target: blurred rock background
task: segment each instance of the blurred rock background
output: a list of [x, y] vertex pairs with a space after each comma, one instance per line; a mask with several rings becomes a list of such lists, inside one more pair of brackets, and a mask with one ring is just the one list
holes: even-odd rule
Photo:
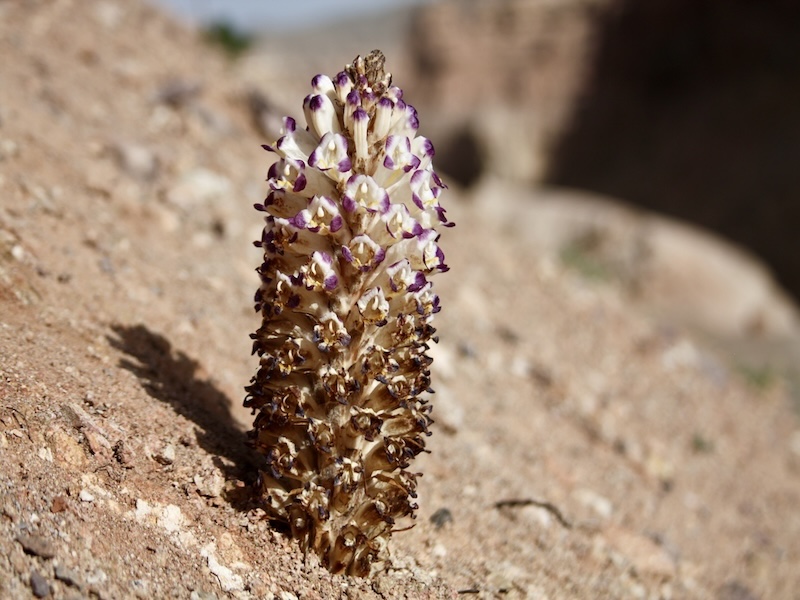
[[[796, 310], [768, 281], [770, 273], [795, 299], [800, 296], [800, 201], [800, 169], [800, 40], [792, 30], [800, 20], [800, 4], [782, 1], [586, 0], [504, 0], [493, 3], [451, 0], [421, 9], [413, 19], [408, 46], [416, 94], [441, 115], [435, 118], [441, 165], [459, 182], [470, 187], [479, 178], [497, 178], [529, 187], [556, 186], [581, 189], [702, 227], [688, 236], [662, 224], [654, 228], [641, 224], [626, 232], [618, 219], [588, 218], [584, 205], [574, 210], [562, 204], [556, 222], [584, 217], [583, 231], [567, 231], [559, 241], [573, 256], [576, 248], [602, 262], [611, 254], [626, 263], [640, 298], [653, 308], [712, 335], [739, 358], [764, 364], [777, 361], [792, 368], [800, 362], [796, 343], [762, 344], [764, 337], [786, 340], [797, 334]], [[733, 246], [745, 248], [763, 262], [767, 272]], [[771, 295], [766, 311], [756, 305]]]
[[[282, 114], [293, 114], [292, 99], [303, 93], [308, 79], [377, 46], [389, 56], [395, 77], [423, 116], [422, 132], [437, 141], [437, 167], [470, 198], [505, 216], [511, 229], [525, 224], [524, 236], [538, 253], [552, 253], [591, 278], [623, 284], [632, 301], [672, 323], [689, 327], [751, 369], [778, 369], [797, 374], [800, 354], [796, 300], [800, 295], [800, 254], [798, 244], [800, 170], [795, 168], [800, 149], [800, 41], [791, 28], [800, 21], [800, 6], [787, 1], [657, 0], [444, 0], [381, 6], [350, 2], [348, 17], [337, 21], [320, 13], [308, 28], [277, 3], [248, 22], [240, 17], [233, 29], [247, 30], [248, 49], [233, 66], [250, 85], [250, 109], [267, 137], [276, 136]], [[191, 4], [193, 18], [225, 18], [208, 2]]]
[[[795, 30], [800, 20], [800, 4], [778, 0], [762, 2], [707, 0], [572, 0], [560, 3], [542, 0], [503, 0], [498, 2], [450, 1], [423, 9], [414, 21], [409, 47], [420, 96], [454, 120], [452, 152], [471, 152], [470, 145], [459, 142], [477, 135], [483, 170], [523, 182], [543, 182], [595, 191], [696, 223], [751, 249], [768, 262], [783, 285], [800, 296], [800, 255], [798, 244], [800, 171], [796, 167], [800, 151], [800, 42]], [[452, 174], [467, 182], [475, 175], [454, 170]]]

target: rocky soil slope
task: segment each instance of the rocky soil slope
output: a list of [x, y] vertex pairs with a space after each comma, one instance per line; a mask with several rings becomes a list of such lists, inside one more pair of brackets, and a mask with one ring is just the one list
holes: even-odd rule
[[248, 491], [260, 463], [243, 444], [249, 416], [239, 405], [254, 367], [248, 335], [257, 325], [251, 304], [259, 253], [250, 245], [262, 226], [251, 204], [262, 199], [268, 159], [249, 114], [245, 85], [195, 36], [139, 2], [0, 1], [0, 596], [11, 598], [457, 598], [794, 598], [800, 581], [800, 428], [781, 379], [745, 378], [678, 328], [637, 313], [624, 286], [592, 281], [581, 254], [565, 256], [530, 243], [531, 230], [520, 226], [534, 213], [507, 189], [471, 201], [454, 189], [446, 203], [457, 226], [442, 240], [452, 271], [435, 282], [445, 306], [437, 319], [441, 342], [435, 349], [435, 433], [417, 466], [421, 471], [418, 525], [393, 537], [391, 567], [370, 581], [331, 575], [266, 522]]

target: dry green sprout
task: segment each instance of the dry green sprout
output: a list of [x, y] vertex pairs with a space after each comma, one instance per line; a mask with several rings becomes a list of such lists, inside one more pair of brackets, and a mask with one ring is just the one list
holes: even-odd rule
[[269, 170], [269, 196], [255, 208], [266, 213], [266, 225], [258, 245], [264, 249], [264, 261], [258, 270], [262, 281], [254, 302], [264, 321], [252, 338], [261, 364], [247, 391], [245, 405], [257, 413], [251, 435], [254, 446], [265, 455], [268, 467], [261, 475], [259, 489], [271, 518], [287, 523], [305, 550], [312, 549], [331, 572], [366, 576], [383, 555], [389, 538], [416, 509], [416, 473], [407, 470], [412, 459], [423, 450], [429, 433], [431, 407], [422, 395], [430, 391], [430, 357], [425, 354], [436, 330], [430, 324], [440, 305], [427, 277], [447, 269], [438, 242], [437, 226], [450, 226], [438, 197], [445, 187], [432, 168], [433, 145], [416, 134], [419, 125], [416, 110], [405, 102], [383, 67], [384, 55], [375, 50], [365, 58], [358, 57], [333, 79], [320, 74], [312, 79], [313, 90], [303, 103], [307, 128], [298, 127], [294, 119], [285, 117], [282, 137], [266, 149], [279, 157]]

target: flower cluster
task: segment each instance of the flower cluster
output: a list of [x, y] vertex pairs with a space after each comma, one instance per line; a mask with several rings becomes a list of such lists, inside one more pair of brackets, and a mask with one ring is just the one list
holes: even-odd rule
[[313, 92], [304, 99], [305, 129], [287, 116], [280, 140], [265, 148], [279, 157], [269, 170], [269, 195], [257, 209], [266, 213], [266, 226], [257, 245], [265, 251], [255, 303], [264, 321], [252, 337], [261, 364], [247, 389], [245, 404], [257, 414], [251, 434], [253, 445], [266, 456], [267, 469], [261, 473], [260, 492], [272, 518], [285, 522], [305, 549], [313, 549], [330, 571], [366, 576], [382, 554], [398, 519], [414, 516], [417, 474], [407, 471], [411, 460], [424, 449], [431, 422], [429, 405], [423, 394], [431, 391], [428, 346], [435, 332], [430, 322], [441, 307], [428, 279], [433, 274], [447, 270], [435, 227], [450, 225], [438, 200], [445, 186], [432, 168], [433, 145], [417, 134], [418, 116], [383, 69], [384, 55], [375, 50], [365, 58], [359, 57], [333, 79], [320, 74], [312, 79]]

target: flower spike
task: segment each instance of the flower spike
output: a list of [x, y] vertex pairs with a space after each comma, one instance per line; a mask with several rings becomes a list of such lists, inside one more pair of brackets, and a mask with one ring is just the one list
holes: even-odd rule
[[278, 156], [268, 173], [269, 196], [254, 208], [266, 215], [262, 238], [255, 243], [264, 253], [255, 305], [264, 322], [252, 336], [260, 363], [243, 403], [256, 415], [250, 440], [267, 461], [256, 488], [271, 519], [284, 522], [304, 549], [314, 551], [332, 572], [366, 577], [384, 558], [389, 538], [403, 520], [415, 517], [416, 475], [407, 470], [412, 459], [426, 448], [431, 407], [424, 394], [431, 393], [428, 346], [435, 338], [431, 321], [441, 306], [428, 278], [447, 269], [435, 226], [450, 226], [439, 202], [444, 185], [432, 169], [433, 145], [417, 134], [419, 119], [385, 70], [383, 53], [375, 51], [356, 60], [333, 78], [317, 74], [303, 103], [306, 127], [287, 116], [280, 139], [263, 147]]

